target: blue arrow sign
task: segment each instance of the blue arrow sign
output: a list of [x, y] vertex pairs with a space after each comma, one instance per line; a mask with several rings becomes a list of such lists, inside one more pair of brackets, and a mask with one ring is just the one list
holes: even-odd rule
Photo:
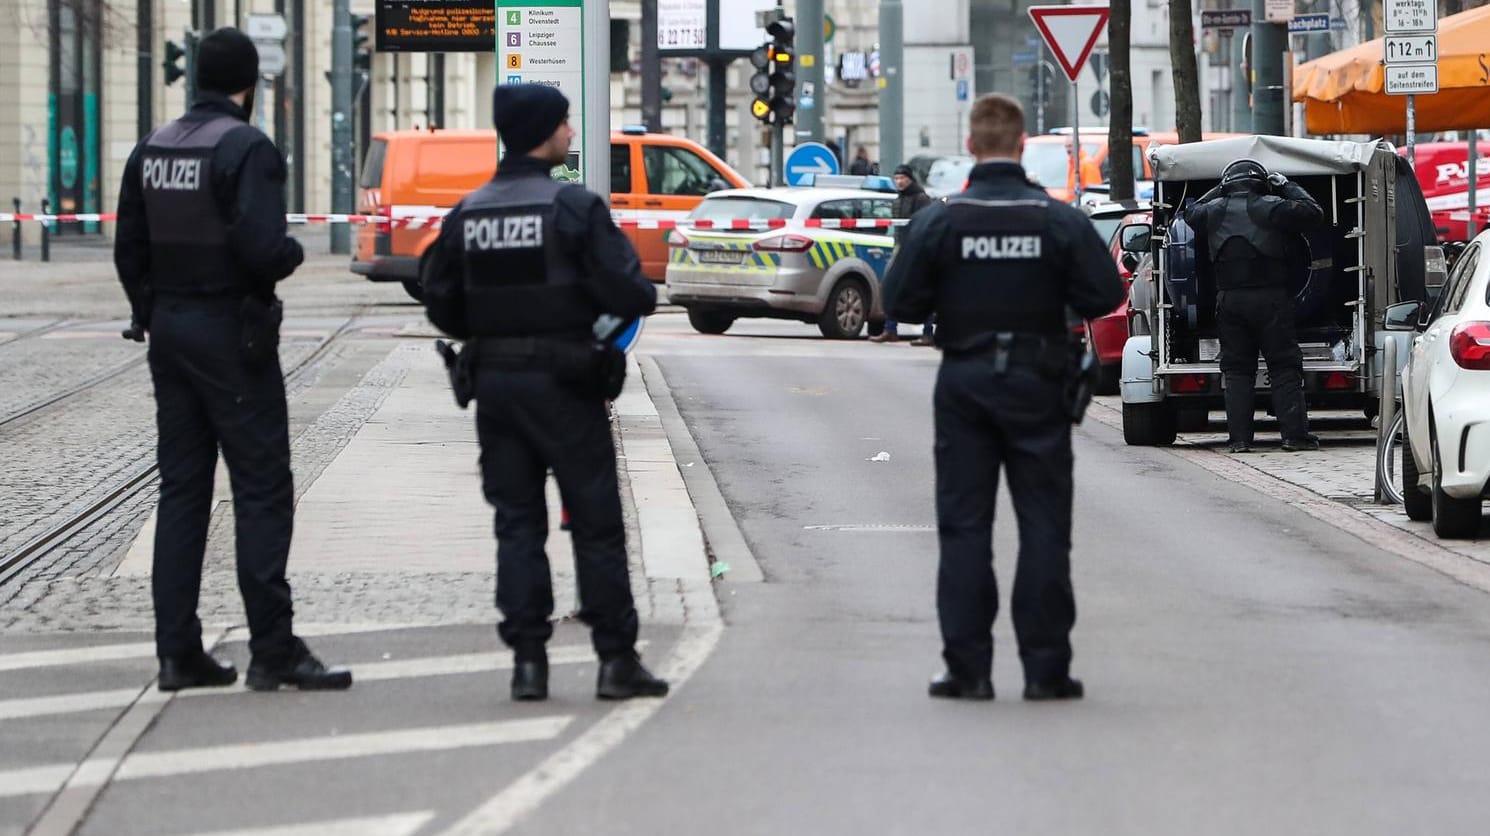
[[807, 142], [796, 146], [784, 162], [784, 179], [788, 185], [795, 186], [801, 185], [804, 178], [809, 174], [820, 175], [834, 175], [840, 172], [839, 162], [831, 149], [821, 143]]

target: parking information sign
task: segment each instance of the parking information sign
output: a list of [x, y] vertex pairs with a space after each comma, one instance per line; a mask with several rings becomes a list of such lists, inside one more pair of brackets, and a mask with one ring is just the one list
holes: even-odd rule
[[1424, 64], [1422, 65], [1390, 65], [1385, 68], [1385, 92], [1394, 95], [1415, 95], [1438, 93], [1438, 67], [1434, 64]]
[[1385, 30], [1388, 34], [1436, 32], [1438, 11], [1436, 0], [1385, 0], [1383, 17]]

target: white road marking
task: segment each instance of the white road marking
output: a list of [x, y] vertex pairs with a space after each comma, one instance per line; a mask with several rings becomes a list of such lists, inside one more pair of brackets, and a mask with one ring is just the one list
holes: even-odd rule
[[[511, 654], [499, 652], [405, 659], [351, 665], [357, 684], [410, 678], [498, 672], [512, 669]], [[140, 687], [40, 697], [0, 700], [0, 721], [66, 714], [108, 708], [123, 708], [134, 702], [140, 694]], [[554, 666], [586, 663], [595, 660], [593, 650], [587, 645], [560, 645], [549, 649], [549, 662]], [[217, 697], [244, 693], [240, 688], [190, 689], [176, 693], [177, 698]], [[647, 642], [638, 642], [638, 649], [644, 648]]]
[[[574, 740], [550, 756], [446, 831], [446, 836], [492, 836], [505, 833], [616, 746], [660, 710], [668, 699], [646, 699], [632, 700], [609, 712]], [[671, 682], [673, 696], [687, 682], [713, 650], [722, 632], [716, 613], [714, 621], [702, 629], [686, 629], [659, 675]]]
[[[561, 715], [531, 719], [433, 727], [260, 743], [238, 744], [191, 749], [129, 754], [113, 773], [113, 782], [153, 778], [163, 778], [209, 771], [232, 770], [435, 751], [548, 740], [560, 735], [573, 720], [573, 716]], [[70, 787], [96, 786], [108, 779], [107, 764], [86, 762], [80, 766], [52, 765], [0, 772], [0, 798], [54, 792], [66, 781]]]
[[17, 653], [0, 656], [0, 672], [12, 670], [120, 660], [155, 656], [155, 645], [151, 642], [136, 642], [122, 644], [96, 645]]
[[410, 836], [435, 817], [433, 810], [376, 817], [351, 818], [272, 827], [239, 829], [195, 834], [195, 836]]
[[915, 524], [830, 524], [826, 525], [814, 525], [802, 526], [805, 531], [848, 532], [861, 533], [934, 533], [938, 530], [935, 525]]

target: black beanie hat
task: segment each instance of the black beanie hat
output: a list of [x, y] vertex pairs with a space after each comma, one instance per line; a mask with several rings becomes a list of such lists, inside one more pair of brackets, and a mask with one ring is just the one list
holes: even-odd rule
[[524, 155], [549, 139], [569, 115], [569, 100], [555, 88], [547, 85], [527, 83], [496, 86], [493, 95], [493, 121], [507, 153], [517, 155]]
[[215, 30], [204, 37], [198, 45], [196, 60], [196, 84], [200, 91], [213, 92], [232, 95], [254, 87], [259, 79], [259, 59], [256, 47], [246, 35], [236, 28], [224, 27]]
[[894, 169], [893, 174], [896, 175], [904, 175], [914, 179], [914, 173], [910, 166], [905, 164], [901, 164]]

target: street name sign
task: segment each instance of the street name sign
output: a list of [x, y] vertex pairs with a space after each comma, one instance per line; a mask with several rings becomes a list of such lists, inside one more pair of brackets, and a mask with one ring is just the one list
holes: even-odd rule
[[1288, 33], [1295, 34], [1320, 33], [1330, 31], [1330, 17], [1328, 13], [1310, 13], [1308, 14], [1297, 14], [1288, 22]]
[[1202, 29], [1218, 29], [1245, 28], [1251, 26], [1251, 9], [1228, 9], [1226, 10], [1204, 10], [1200, 12]]
[[1383, 18], [1385, 31], [1389, 34], [1436, 32], [1438, 11], [1436, 0], [1384, 0]]
[[1390, 65], [1385, 68], [1385, 92], [1390, 95], [1414, 95], [1433, 94], [1438, 92], [1438, 68], [1436, 64], [1415, 64], [1411, 65]]
[[1030, 6], [1028, 12], [1038, 31], [1070, 81], [1075, 81], [1101, 35], [1109, 17], [1109, 7], [1105, 5], [1078, 5], [1074, 6]]
[[838, 161], [831, 149], [820, 143], [808, 142], [797, 145], [786, 159], [784, 165], [785, 180], [788, 186], [800, 186], [808, 175], [837, 175], [840, 170]]
[[284, 16], [277, 14], [249, 14], [245, 22], [244, 33], [253, 41], [283, 41], [287, 35], [288, 29]]
[[1427, 34], [1425, 35], [1388, 36], [1384, 40], [1384, 60], [1387, 65], [1436, 63], [1438, 56], [1436, 45], [1436, 35]]
[[255, 41], [255, 46], [258, 54], [260, 75], [275, 77], [281, 76], [285, 72], [287, 64], [286, 52], [282, 43], [265, 41]]

